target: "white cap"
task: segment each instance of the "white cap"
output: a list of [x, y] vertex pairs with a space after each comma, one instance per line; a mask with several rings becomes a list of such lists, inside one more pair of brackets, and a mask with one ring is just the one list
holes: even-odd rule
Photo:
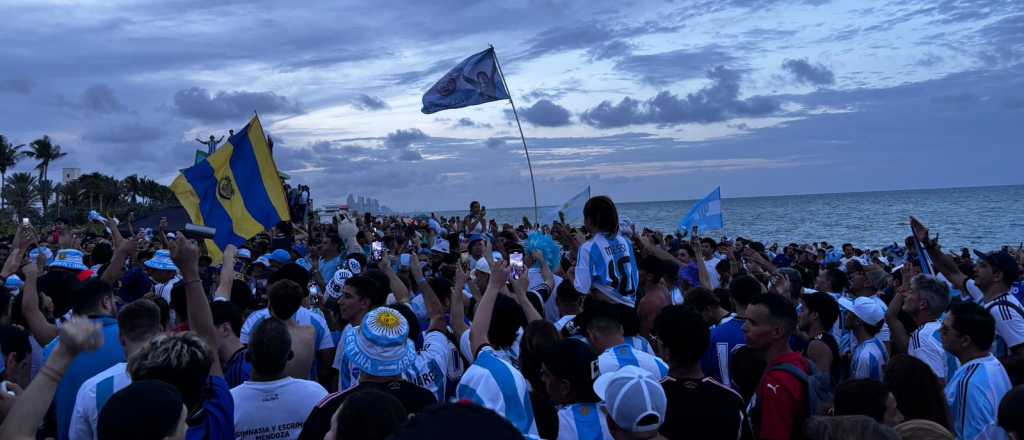
[[485, 273], [490, 274], [490, 266], [485, 258], [481, 258], [476, 261], [474, 268], [475, 271], [479, 271]]
[[599, 376], [593, 386], [595, 392], [602, 400], [614, 423], [623, 431], [637, 433], [656, 431], [664, 423], [667, 404], [667, 398], [660, 383], [645, 370], [635, 366], [627, 366], [618, 370]]
[[241, 259], [251, 259], [251, 252], [249, 249], [244, 248], [240, 249], [239, 249], [236, 256]]
[[868, 325], [875, 326], [879, 325], [884, 319], [886, 310], [879, 302], [868, 297], [859, 297], [853, 300], [843, 297], [838, 300], [840, 307], [852, 313]]
[[431, 248], [431, 251], [442, 253], [446, 254], [450, 252], [450, 245], [449, 241], [441, 238], [437, 238], [434, 244]]

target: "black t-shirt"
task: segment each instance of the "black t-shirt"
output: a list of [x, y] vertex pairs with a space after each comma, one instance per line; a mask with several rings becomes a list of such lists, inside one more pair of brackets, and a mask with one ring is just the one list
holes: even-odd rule
[[697, 379], [679, 379], [669, 376], [661, 382], [667, 398], [667, 409], [664, 423], [659, 430], [660, 434], [669, 439], [738, 439], [745, 425], [745, 406], [740, 394], [710, 378]]
[[417, 413], [427, 407], [437, 403], [433, 393], [408, 381], [400, 380], [386, 383], [368, 382], [361, 383], [354, 388], [345, 392], [333, 393], [322, 400], [312, 411], [306, 420], [298, 440], [322, 440], [331, 428], [331, 420], [334, 414], [348, 396], [365, 389], [373, 389], [386, 392], [394, 396], [400, 401], [410, 415]]
[[[837, 385], [842, 374], [841, 363], [842, 365], [838, 343], [832, 334], [825, 332], [813, 339], [823, 342], [830, 350], [832, 354], [831, 372], [830, 370], [829, 373], [831, 377], [832, 385]], [[807, 350], [810, 344], [808, 344], [802, 351], [803, 355], [807, 358]]]

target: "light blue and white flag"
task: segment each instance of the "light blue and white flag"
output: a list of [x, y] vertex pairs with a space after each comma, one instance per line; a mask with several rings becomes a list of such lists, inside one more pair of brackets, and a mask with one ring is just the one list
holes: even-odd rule
[[422, 102], [422, 113], [429, 114], [439, 111], [476, 105], [497, 100], [510, 99], [510, 96], [504, 86], [502, 77], [497, 68], [494, 49], [490, 48], [467, 58], [448, 72], [423, 95]]
[[724, 226], [721, 203], [720, 187], [715, 187], [717, 188], [701, 201], [694, 205], [685, 217], [679, 222], [678, 229], [684, 231], [689, 232], [693, 226], [697, 226], [700, 233], [703, 234], [713, 230], [722, 230]]
[[546, 225], [550, 225], [559, 219], [559, 212], [563, 213], [565, 217], [565, 221], [570, 224], [574, 222], [582, 221], [583, 217], [583, 209], [586, 203], [591, 198], [591, 190], [589, 184], [585, 189], [561, 205], [548, 209], [542, 218], [542, 224]]

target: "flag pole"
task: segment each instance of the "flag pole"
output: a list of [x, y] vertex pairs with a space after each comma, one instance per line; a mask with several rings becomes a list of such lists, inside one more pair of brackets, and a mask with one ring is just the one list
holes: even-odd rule
[[493, 45], [488, 45], [494, 53], [494, 59], [498, 72], [501, 77], [504, 88], [509, 97], [510, 102], [517, 125], [528, 164], [532, 189], [534, 206], [534, 223], [539, 223], [539, 213], [534, 175], [527, 145], [521, 124], [512, 98], [512, 94], [508, 86]]

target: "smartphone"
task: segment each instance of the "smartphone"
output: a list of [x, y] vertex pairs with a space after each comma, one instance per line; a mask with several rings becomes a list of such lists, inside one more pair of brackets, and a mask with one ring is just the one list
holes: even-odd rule
[[510, 275], [512, 279], [519, 279], [525, 271], [525, 266], [523, 262], [523, 254], [519, 252], [514, 252], [509, 255], [510, 269]]
[[384, 246], [382, 241], [375, 241], [371, 243], [371, 258], [375, 261], [379, 261], [382, 259]]
[[405, 253], [404, 253], [400, 255], [399, 262], [399, 267], [404, 269], [405, 268], [409, 268], [411, 265], [411, 254]]
[[22, 225], [25, 226], [30, 226], [30, 223], [29, 218], [25, 217], [26, 218], [22, 218]]

